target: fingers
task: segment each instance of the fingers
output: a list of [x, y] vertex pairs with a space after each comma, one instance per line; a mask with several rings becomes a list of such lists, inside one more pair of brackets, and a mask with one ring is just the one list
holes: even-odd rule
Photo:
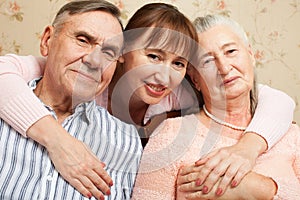
[[[106, 185], [111, 186], [113, 185], [113, 182], [111, 178], [104, 169], [105, 168], [100, 167], [95, 169], [94, 170], [97, 175], [93, 177], [91, 177], [91, 180], [96, 180], [98, 177], [98, 181], [96, 181], [96, 183], [100, 181], [100, 180], [105, 182]], [[101, 178], [101, 179], [99, 178], [100, 176]]]
[[[226, 171], [227, 167], [228, 166], [220, 164], [222, 161], [222, 157], [216, 156], [212, 157], [209, 157], [205, 163], [203, 163], [198, 173], [198, 177], [197, 182], [198, 185], [204, 184], [205, 186], [203, 190], [204, 193], [208, 193], [212, 187], [219, 179], [224, 173]], [[216, 154], [210, 154], [210, 156], [214, 155]]]
[[199, 186], [198, 184], [197, 186], [195, 181], [191, 181], [191, 182], [184, 183], [180, 185], [178, 185], [178, 190], [181, 192], [194, 192], [201, 191], [203, 187], [202, 185]]
[[104, 200], [104, 194], [99, 190], [98, 189], [92, 181], [85, 176], [81, 176], [79, 182], [80, 180], [80, 182], [86, 190], [87, 189], [90, 193], [88, 197], [89, 198], [91, 198], [93, 195], [96, 199], [103, 200]]
[[201, 158], [197, 161], [195, 163], [196, 166], [199, 166], [204, 164], [211, 158], [215, 156], [218, 152], [218, 150], [215, 150], [211, 152]]
[[79, 167], [77, 165], [77, 169], [72, 171], [71, 176], [71, 177], [65, 179], [69, 181], [71, 185], [72, 185], [80, 192], [85, 196], [89, 198], [93, 196], [98, 199], [104, 199], [104, 195], [110, 195], [110, 187], [113, 183], [112, 180], [105, 170], [100, 165], [97, 169], [92, 169], [87, 166], [83, 166]]

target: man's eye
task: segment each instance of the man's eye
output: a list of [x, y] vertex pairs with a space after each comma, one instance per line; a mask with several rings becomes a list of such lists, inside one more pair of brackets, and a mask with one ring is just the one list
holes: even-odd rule
[[116, 59], [117, 55], [118, 54], [114, 51], [110, 49], [102, 49], [102, 53], [105, 54], [106, 58], [110, 59], [108, 60], [112, 60]]
[[77, 37], [77, 41], [81, 44], [84, 45], [88, 45], [89, 43], [89, 41], [84, 37]]

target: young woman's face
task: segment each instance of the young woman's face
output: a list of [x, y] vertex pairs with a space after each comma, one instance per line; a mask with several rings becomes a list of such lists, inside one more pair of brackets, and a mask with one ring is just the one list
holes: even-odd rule
[[170, 94], [172, 90], [180, 84], [184, 77], [188, 63], [186, 59], [173, 53], [159, 49], [149, 49], [141, 49], [132, 51], [125, 53], [123, 57], [124, 59], [123, 68], [124, 66], [125, 75], [127, 74], [128, 79], [130, 83], [130, 87], [133, 93], [133, 98], [140, 100], [148, 104], [156, 104], [160, 102], [162, 98]]

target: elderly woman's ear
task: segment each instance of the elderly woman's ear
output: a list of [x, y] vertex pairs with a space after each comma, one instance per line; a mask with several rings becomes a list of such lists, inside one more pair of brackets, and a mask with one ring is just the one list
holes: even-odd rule
[[252, 59], [252, 63], [254, 67], [256, 65], [256, 61], [253, 50], [251, 45], [249, 43], [248, 47], [248, 51]]

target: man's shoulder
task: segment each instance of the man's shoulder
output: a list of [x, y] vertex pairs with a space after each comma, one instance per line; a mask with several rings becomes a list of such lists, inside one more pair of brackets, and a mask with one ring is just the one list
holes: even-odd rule
[[110, 122], [117, 126], [120, 130], [121, 131], [130, 130], [136, 133], [137, 135], [137, 131], [135, 126], [133, 125], [122, 121], [116, 117], [112, 115], [104, 108], [98, 105], [96, 105], [97, 112], [99, 112], [101, 116], [101, 120], [103, 120], [107, 122]]

